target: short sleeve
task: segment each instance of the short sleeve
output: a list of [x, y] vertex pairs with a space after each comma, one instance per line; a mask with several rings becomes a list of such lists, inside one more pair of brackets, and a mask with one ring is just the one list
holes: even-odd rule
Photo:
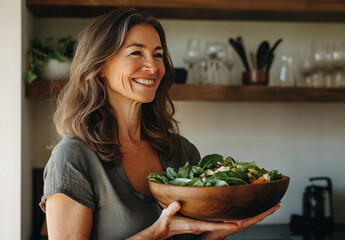
[[185, 138], [181, 136], [179, 136], [179, 143], [177, 151], [177, 155], [175, 161], [177, 162], [181, 161], [179, 167], [183, 165], [188, 161], [192, 167], [192, 165], [197, 165], [201, 159], [200, 154], [198, 150], [195, 145]]
[[199, 162], [201, 158], [200, 154], [197, 148], [196, 148], [194, 144], [191, 144], [190, 158], [189, 159], [191, 160], [189, 160], [192, 165], [197, 165]]
[[81, 141], [73, 140], [66, 141], [62, 140], [54, 149], [44, 171], [44, 193], [40, 203], [42, 210], [45, 211], [45, 203], [47, 198], [57, 193], [62, 193], [83, 205], [95, 211], [94, 195], [92, 185], [90, 178], [90, 168], [87, 156]]

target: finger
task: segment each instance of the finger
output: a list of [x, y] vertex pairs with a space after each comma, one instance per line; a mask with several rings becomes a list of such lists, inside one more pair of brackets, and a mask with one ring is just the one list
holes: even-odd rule
[[237, 231], [239, 227], [236, 223], [232, 222], [214, 223], [216, 222], [207, 222], [199, 221], [194, 228], [199, 229], [199, 233], [206, 232], [218, 232], [227, 233], [227, 235], [228, 235]]
[[242, 230], [246, 229], [252, 226], [266, 218], [268, 216], [272, 214], [281, 207], [280, 206], [278, 203], [277, 205], [276, 205], [270, 209], [256, 216], [249, 218], [237, 221], [234, 221], [239, 225], [239, 229]]
[[276, 205], [270, 209], [266, 211], [265, 212], [258, 215], [257, 218], [258, 221], [261, 221], [268, 216], [272, 214], [280, 208], [280, 205], [276, 204], [278, 205]]
[[162, 203], [158, 201], [157, 201], [160, 206], [164, 209], [168, 207]]
[[276, 204], [278, 205], [276, 205], [270, 209], [262, 213], [257, 216], [256, 217], [258, 221], [260, 221], [267, 217], [268, 216], [272, 214], [280, 208], [280, 205]]
[[169, 216], [173, 216], [174, 215], [180, 210], [181, 206], [181, 204], [177, 201], [175, 201], [168, 206], [168, 207], [163, 210], [163, 213]]

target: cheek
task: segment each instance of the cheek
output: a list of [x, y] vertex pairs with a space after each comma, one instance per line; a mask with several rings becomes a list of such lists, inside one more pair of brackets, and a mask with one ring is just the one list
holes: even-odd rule
[[109, 77], [107, 77], [107, 86], [111, 89], [108, 89], [116, 92], [121, 93], [132, 91], [131, 90], [131, 85], [130, 76], [124, 73], [120, 74], [115, 74]]
[[162, 79], [165, 74], [165, 68], [164, 64], [161, 64], [158, 71], [159, 78]]

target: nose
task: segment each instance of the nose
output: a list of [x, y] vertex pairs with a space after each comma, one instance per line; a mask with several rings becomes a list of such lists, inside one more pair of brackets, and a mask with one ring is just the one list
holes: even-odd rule
[[143, 66], [144, 70], [145, 71], [151, 74], [156, 73], [158, 69], [158, 67], [157, 63], [153, 57], [147, 57], [146, 59], [145, 57], [144, 68]]

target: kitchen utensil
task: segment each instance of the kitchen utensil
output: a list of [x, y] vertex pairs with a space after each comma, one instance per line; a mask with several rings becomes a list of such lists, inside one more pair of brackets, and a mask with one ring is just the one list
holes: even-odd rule
[[243, 46], [244, 46], [243, 38], [240, 36], [239, 35], [236, 39], [237, 42]]
[[266, 69], [266, 70], [268, 73], [270, 69], [272, 64], [275, 57], [275, 56], [276, 55], [272, 54], [268, 56], [267, 64]]
[[273, 62], [274, 58], [274, 52], [275, 50], [282, 41], [284, 39], [278, 39], [269, 51], [267, 55], [268, 62], [267, 64], [266, 71], [270, 71], [269, 70]]
[[253, 69], [257, 69], [257, 64], [256, 64], [254, 52], [251, 51], [250, 53], [250, 57], [252, 62], [252, 67]]
[[284, 39], [278, 39], [269, 51], [269, 53], [267, 54], [272, 55], [275, 50], [282, 41]]
[[257, 57], [256, 55], [257, 61], [257, 69], [259, 70], [263, 70], [267, 62], [267, 58], [269, 50], [269, 43], [267, 41], [263, 41], [259, 46], [257, 52]]
[[183, 186], [164, 184], [148, 180], [149, 187], [154, 197], [161, 203], [166, 206], [175, 201], [179, 201], [182, 206], [179, 212], [183, 215], [193, 218], [210, 221], [224, 221], [238, 219], [242, 219], [255, 216], [271, 208], [279, 202], [284, 195], [289, 184], [289, 177], [282, 175], [282, 179], [276, 180], [266, 183], [226, 186], [222, 187], [214, 186], [205, 187]]
[[245, 51], [243, 46], [233, 39], [231, 38], [230, 37], [229, 42], [231, 45], [236, 51], [240, 57], [242, 61], [242, 63], [243, 63], [246, 70], [248, 71], [250, 70], [246, 55]]

